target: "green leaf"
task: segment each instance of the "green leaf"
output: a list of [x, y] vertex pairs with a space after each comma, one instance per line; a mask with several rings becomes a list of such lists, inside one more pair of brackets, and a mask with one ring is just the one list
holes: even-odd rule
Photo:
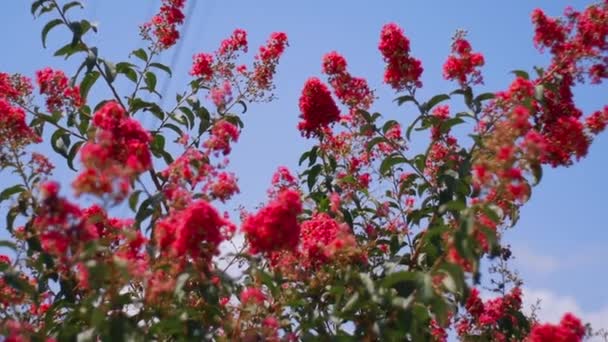
[[240, 104], [243, 108], [242, 114], [246, 113], [248, 108], [247, 107], [246, 103], [242, 100], [241, 100], [236, 103]]
[[178, 109], [187, 117], [188, 121], [188, 126], [191, 130], [193, 128], [195, 121], [195, 115], [192, 110], [187, 107], [183, 106]]
[[30, 294], [34, 293], [35, 289], [26, 279], [21, 277], [15, 273], [8, 273], [4, 275], [4, 280], [8, 285], [12, 287], [16, 290]]
[[160, 134], [159, 134], [154, 135], [150, 148], [151, 147], [152, 152], [155, 156], [160, 157], [161, 155], [160, 153], [164, 151], [165, 144], [165, 140], [164, 136]]
[[77, 171], [74, 167], [73, 162], [80, 148], [84, 143], [84, 141], [77, 141], [70, 149], [67, 158], [67, 163], [70, 169], [74, 170], [72, 171]]
[[0, 240], [0, 247], [8, 248], [13, 250], [16, 251], [17, 251], [18, 247], [14, 242], [6, 240]]
[[54, 53], [54, 56], [65, 56], [65, 60], [71, 56], [76, 53], [81, 52], [88, 51], [87, 47], [83, 44], [79, 43], [74, 46], [74, 45], [70, 43], [65, 45]]
[[100, 73], [96, 71], [91, 71], [85, 75], [79, 87], [80, 87], [80, 93], [82, 98], [86, 100], [87, 97], [90, 90], [100, 76]]
[[156, 87], [157, 83], [157, 78], [155, 74], [151, 72], [146, 72], [144, 80], [149, 91], [151, 92], [155, 92]]
[[392, 168], [394, 166], [398, 164], [406, 163], [407, 161], [408, 160], [403, 157], [398, 155], [391, 155], [383, 160], [380, 166], [380, 172], [382, 175], [386, 175]]
[[424, 116], [420, 115], [409, 125], [406, 131], [406, 137], [408, 141], [410, 140], [412, 131], [419, 120], [420, 121], [423, 117]]
[[51, 145], [54, 151], [63, 156], [67, 158], [68, 156], [68, 148], [70, 143], [69, 138], [69, 133], [61, 129], [57, 129], [51, 137]]
[[366, 146], [367, 151], [370, 152], [377, 144], [388, 141], [383, 137], [375, 137], [368, 142]]
[[68, 3], [63, 6], [62, 10], [64, 13], [64, 14], [70, 9], [76, 6], [78, 6], [82, 9], [85, 7], [78, 1], [73, 1]]
[[140, 190], [136, 190], [129, 196], [128, 203], [131, 210], [135, 212], [136, 210], [139, 198], [139, 195], [143, 192]]
[[315, 165], [308, 171], [307, 184], [311, 192], [315, 185], [316, 184], [317, 178], [320, 173], [322, 169], [322, 165]]
[[380, 286], [387, 288], [391, 288], [400, 283], [405, 282], [412, 282], [416, 281], [417, 277], [417, 273], [406, 271], [401, 271], [399, 272], [392, 273], [383, 278]]
[[172, 130], [177, 133], [177, 135], [181, 137], [183, 134], [182, 130], [177, 126], [171, 123], [167, 123], [162, 127], [166, 127]]
[[32, 3], [30, 10], [32, 15], [35, 16], [37, 11], [43, 4], [46, 0], [37, 0]]
[[102, 62], [104, 66], [104, 69], [106, 77], [109, 83], [111, 83], [115, 80], [117, 72], [116, 70], [116, 66], [111, 62], [104, 60]]
[[514, 70], [510, 72], [514, 74], [518, 77], [525, 78], [523, 79], [529, 80], [529, 76], [528, 72], [521, 70]]
[[448, 132], [451, 128], [457, 125], [464, 123], [465, 121], [459, 117], [453, 117], [455, 118], [451, 118], [441, 123], [441, 132], [444, 133]]
[[17, 205], [16, 207], [12, 207], [8, 212], [6, 216], [6, 229], [10, 232], [12, 233], [13, 231], [14, 222], [16, 218], [19, 213], [19, 208]]
[[474, 101], [480, 103], [484, 101], [489, 100], [495, 98], [495, 94], [490, 92], [486, 92], [488, 93], [483, 93], [477, 96]]
[[116, 64], [116, 72], [119, 74], [123, 74], [130, 80], [134, 83], [137, 83], [138, 77], [137, 73], [136, 72], [133, 68], [135, 66], [131, 63], [125, 62], [121, 62]]
[[533, 185], [538, 185], [540, 182], [542, 178], [543, 174], [543, 172], [541, 164], [537, 163], [535, 163], [531, 165], [530, 166], [534, 179]]
[[46, 41], [48, 33], [55, 27], [64, 23], [61, 19], [55, 19], [50, 21], [46, 24], [42, 30], [41, 36], [42, 40], [43, 48], [46, 48]]
[[436, 105], [446, 100], [450, 99], [450, 96], [446, 94], [440, 94], [433, 97], [427, 102], [422, 105], [422, 107], [425, 111], [429, 111]]
[[146, 61], [148, 60], [148, 56], [146, 52], [143, 48], [139, 48], [141, 49], [134, 50], [131, 54], [135, 56], [144, 61]]
[[159, 63], [151, 63], [150, 66], [151, 67], [157, 68], [164, 71], [170, 76], [172, 76], [172, 74], [171, 69], [167, 66], [163, 64]]
[[23, 192], [25, 189], [22, 184], [18, 184], [11, 187], [4, 189], [0, 194], [0, 203], [10, 198], [12, 195]]
[[395, 120], [389, 120], [383, 125], [382, 130], [385, 135], [393, 126], [400, 124]]
[[407, 102], [416, 102], [416, 100], [413, 96], [407, 95], [398, 97], [394, 100], [399, 106]]
[[310, 155], [310, 151], [307, 151], [303, 153], [300, 158], [299, 161], [298, 165], [301, 166], [303, 162], [307, 159], [308, 159], [309, 155]]

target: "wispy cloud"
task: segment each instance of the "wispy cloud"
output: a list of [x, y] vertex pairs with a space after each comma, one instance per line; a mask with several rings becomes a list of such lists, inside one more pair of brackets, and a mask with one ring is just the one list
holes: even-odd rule
[[585, 323], [590, 323], [594, 330], [603, 328], [608, 330], [608, 303], [606, 303], [598, 310], [584, 310], [578, 303], [574, 297], [570, 296], [560, 295], [548, 289], [532, 289], [523, 287], [523, 300], [524, 312], [530, 313], [532, 305], [536, 304], [540, 299], [540, 309], [537, 313], [539, 318], [542, 322], [558, 323], [563, 315], [568, 312], [572, 313], [579, 317]]
[[524, 244], [513, 244], [512, 248], [514, 257], [514, 264], [516, 269], [540, 275], [547, 275], [552, 274], [558, 271], [563, 271], [571, 269], [578, 269], [602, 265], [604, 260], [608, 259], [608, 250], [603, 248], [589, 247], [583, 250], [578, 250], [574, 253], [569, 254], [567, 258], [562, 255], [554, 255], [542, 250], [536, 249]]

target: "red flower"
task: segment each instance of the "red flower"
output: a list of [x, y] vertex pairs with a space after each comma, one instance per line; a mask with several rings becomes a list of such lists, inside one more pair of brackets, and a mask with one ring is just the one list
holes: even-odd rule
[[410, 43], [407, 37], [404, 36], [403, 31], [399, 26], [393, 23], [389, 23], [382, 28], [379, 49], [382, 54], [387, 64], [383, 81], [398, 91], [411, 87], [421, 87], [422, 83], [420, 79], [423, 69], [420, 61], [410, 56]]
[[374, 98], [373, 92], [370, 90], [366, 80], [362, 78], [352, 76], [346, 69], [347, 63], [343, 56], [334, 51], [325, 55], [323, 59], [323, 72], [329, 76], [329, 82], [334, 90], [335, 94], [342, 103], [348, 106], [352, 109], [359, 109], [368, 110], [372, 103]]
[[32, 92], [33, 87], [29, 78], [16, 74], [11, 75], [6, 73], [0, 73], [0, 99], [6, 98], [10, 101], [23, 101], [25, 97], [29, 96]]
[[210, 80], [213, 75], [213, 56], [209, 54], [203, 53], [199, 53], [194, 56], [194, 61], [191, 69], [190, 74], [194, 76], [203, 78], [206, 80]]
[[223, 172], [215, 177], [215, 181], [209, 185], [211, 195], [216, 198], [223, 202], [231, 198], [234, 194], [239, 193], [239, 189], [236, 177], [232, 173]]
[[294, 251], [299, 241], [300, 231], [300, 225], [298, 224], [297, 217], [302, 211], [302, 205], [300, 194], [294, 190], [288, 189], [283, 191], [273, 200], [255, 214], [247, 217], [244, 221], [242, 227], [243, 232], [246, 234], [252, 253], [267, 253], [283, 249]]
[[528, 342], [577, 342], [582, 341], [585, 334], [585, 328], [577, 317], [567, 312], [563, 317], [558, 325], [548, 324], [539, 324], [534, 326], [528, 337]]
[[313, 135], [319, 134], [320, 130], [339, 120], [340, 112], [329, 91], [326, 85], [321, 82], [318, 78], [310, 78], [305, 84], [299, 103], [302, 121], [298, 124], [298, 128], [304, 136], [309, 137]]
[[22, 109], [12, 106], [9, 102], [4, 99], [0, 98], [0, 149], [2, 149], [6, 146], [16, 146], [14, 147], [24, 146], [31, 143], [36, 143], [41, 141], [41, 139], [27, 124], [25, 120], [25, 113]]
[[46, 101], [48, 111], [53, 112], [60, 111], [66, 108], [77, 108], [83, 105], [80, 95], [80, 91], [78, 86], [70, 87], [68, 78], [62, 71], [46, 68], [36, 72], [37, 82], [40, 88], [40, 93], [47, 96]]
[[347, 63], [344, 57], [337, 52], [333, 51], [334, 52], [327, 53], [323, 58], [323, 73], [331, 76], [332, 75], [340, 74], [346, 71]]
[[535, 31], [534, 42], [537, 47], [553, 47], [557, 45], [561, 45], [566, 39], [566, 29], [559, 20], [547, 17], [541, 9], [535, 9], [532, 14], [532, 20], [535, 26]]
[[266, 296], [260, 289], [256, 288], [248, 287], [250, 288], [245, 288], [241, 293], [240, 297], [241, 303], [246, 304], [244, 305], [251, 304], [263, 304], [266, 299], [267, 299]]
[[233, 124], [225, 120], [220, 120], [215, 123], [211, 129], [210, 136], [208, 140], [204, 142], [203, 146], [211, 151], [222, 152], [225, 156], [231, 152], [231, 142], [237, 142], [239, 137], [239, 132], [237, 127]]
[[236, 29], [229, 38], [222, 41], [218, 52], [220, 56], [229, 56], [236, 52], [240, 50], [246, 53], [248, 48], [247, 35], [247, 31], [240, 29]]
[[598, 134], [603, 131], [608, 123], [608, 106], [605, 106], [603, 111], [597, 111], [593, 113], [593, 114], [586, 118], [585, 123], [588, 129], [594, 134]]
[[484, 58], [482, 54], [478, 53], [473, 53], [469, 42], [461, 37], [457, 36], [452, 45], [452, 53], [448, 58], [443, 67], [443, 74], [446, 79], [451, 80], [457, 80], [463, 87], [471, 83], [474, 84], [478, 84], [483, 82], [480, 70], [478, 68], [484, 65]]
[[177, 26], [184, 22], [185, 17], [182, 11], [185, 4], [185, 0], [163, 0], [163, 3], [158, 14], [154, 16], [150, 22], [143, 25], [142, 29], [144, 33], [151, 28], [153, 29], [153, 34], [156, 36], [158, 47], [162, 49], [166, 49], [172, 46], [176, 43], [180, 36]]
[[545, 135], [547, 144], [546, 149], [547, 155], [545, 161], [554, 166], [563, 165], [568, 165], [572, 163], [572, 157], [579, 159], [583, 157], [587, 154], [590, 143], [590, 138], [584, 132], [584, 125], [574, 117], [570, 116], [559, 117], [557, 121], [547, 126]]
[[93, 117], [93, 123], [97, 128], [97, 133], [94, 139], [83, 146], [80, 152], [82, 162], [85, 168], [74, 183], [77, 193], [91, 193], [99, 195], [114, 192], [114, 182], [118, 182], [117, 200], [123, 199], [130, 187], [129, 180], [133, 177], [149, 169], [152, 164], [149, 146], [151, 139], [150, 134], [142, 128], [139, 122], [129, 117], [121, 106], [113, 100], [105, 104]]
[[172, 255], [179, 257], [190, 257], [196, 259], [201, 258], [208, 260], [219, 251], [219, 245], [224, 239], [224, 235], [222, 231], [232, 225], [228, 220], [221, 216], [213, 206], [204, 200], [199, 200], [192, 203], [184, 210], [172, 213], [169, 217], [158, 222], [155, 233], [155, 238], [161, 250], [168, 252]]
[[301, 242], [302, 251], [312, 265], [316, 265], [328, 262], [335, 252], [349, 245], [354, 242], [345, 228], [325, 213], [316, 214], [316, 215], [301, 224]]
[[282, 32], [273, 32], [265, 45], [260, 47], [258, 53], [255, 58], [254, 69], [252, 78], [258, 89], [265, 90], [270, 88], [277, 64], [287, 45], [288, 47], [287, 35]]

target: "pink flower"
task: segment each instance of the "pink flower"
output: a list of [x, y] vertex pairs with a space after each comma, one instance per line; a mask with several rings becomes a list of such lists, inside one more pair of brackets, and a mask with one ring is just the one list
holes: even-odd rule
[[302, 202], [298, 191], [287, 189], [278, 194], [278, 196], [255, 214], [247, 216], [243, 223], [242, 230], [246, 235], [252, 253], [267, 253], [283, 249], [294, 250], [299, 242], [300, 226], [296, 218], [302, 212]]
[[266, 295], [259, 289], [257, 288], [249, 287], [244, 289], [241, 293], [240, 298], [241, 302], [245, 305], [251, 304], [255, 304], [259, 305], [263, 304], [266, 299]]
[[318, 135], [323, 128], [327, 128], [331, 124], [339, 120], [340, 112], [333, 99], [326, 85], [321, 82], [318, 78], [310, 78], [305, 84], [299, 103], [302, 121], [298, 124], [298, 128], [304, 136], [309, 137], [312, 135]]
[[399, 26], [393, 23], [389, 23], [382, 28], [379, 49], [382, 54], [387, 65], [385, 71], [384, 82], [388, 84], [396, 90], [399, 91], [409, 87], [421, 87], [422, 83], [420, 79], [423, 69], [420, 61], [410, 56], [410, 43], [407, 37], [404, 36], [403, 31]]

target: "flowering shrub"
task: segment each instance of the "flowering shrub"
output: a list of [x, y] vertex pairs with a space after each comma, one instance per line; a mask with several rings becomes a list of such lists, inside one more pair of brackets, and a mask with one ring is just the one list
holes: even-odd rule
[[[7, 254], [0, 255], [0, 335], [6, 341], [73, 340], [319, 340], [370, 341], [374, 340], [445, 341], [450, 333], [466, 341], [581, 341], [588, 332], [580, 320], [567, 312], [556, 326], [523, 314], [521, 282], [501, 266], [502, 279], [491, 281], [498, 296], [485, 300], [478, 289], [488, 276], [480, 265], [483, 259], [502, 266], [512, 257], [509, 248], [500, 244], [506, 228], [516, 225], [520, 209], [530, 197], [545, 168], [569, 166], [586, 155], [594, 137], [608, 125], [608, 106], [586, 115], [575, 102], [571, 89], [584, 81], [599, 85], [608, 75], [608, 1], [577, 11], [568, 8], [563, 18], [551, 18], [538, 9], [532, 14], [536, 47], [552, 55], [548, 66], [535, 68], [534, 76], [519, 69], [507, 90], [477, 94], [473, 87], [483, 82], [484, 54], [475, 50], [462, 32], [457, 32], [443, 68], [444, 77], [456, 85], [455, 91], [423, 100], [416, 96], [424, 70], [401, 27], [388, 23], [380, 33], [379, 51], [387, 65], [383, 80], [399, 94], [395, 102], [418, 110], [410, 123], [383, 119], [381, 114], [369, 112], [377, 98], [365, 79], [352, 75], [345, 57], [334, 51], [324, 56], [321, 62], [326, 81], [314, 77], [305, 81], [299, 103], [301, 135], [315, 146], [301, 155], [298, 176], [281, 166], [272, 178], [266, 203], [253, 212], [242, 211], [240, 220], [218, 209], [239, 191], [238, 176], [230, 170], [230, 154], [244, 126], [238, 111], [249, 103], [273, 100], [273, 77], [289, 41], [284, 33], [274, 32], [247, 65], [242, 63], [249, 49], [246, 30], [237, 29], [212, 52], [196, 53], [190, 72], [192, 79], [171, 108], [163, 108], [154, 100], [158, 72], [172, 72], [156, 58], [177, 43], [186, 0], [163, 0], [159, 12], [140, 28], [146, 47], [132, 52], [129, 61], [113, 63], [87, 42], [87, 36], [98, 30], [90, 22], [73, 18], [79, 2], [35, 0], [31, 8], [34, 16], [50, 18], [42, 32], [43, 46], [50, 31], [61, 28], [72, 33], [72, 40], [54, 54], [67, 58], [85, 57], [73, 77], [49, 68], [36, 72], [36, 87], [24, 75], [0, 73], [0, 169], [16, 183], [0, 192], [0, 200], [11, 204], [5, 214], [9, 240], [0, 242]], [[32, 150], [47, 143], [75, 173], [73, 182], [60, 189], [47, 156]], [[428, 148], [417, 154], [408, 149], [413, 130], [429, 132]], [[94, 105], [89, 99], [89, 91], [103, 84], [113, 96]], [[471, 128], [471, 141], [460, 141], [450, 132], [457, 125]], [[137, 118], [144, 111], [158, 118], [152, 129], [143, 126]], [[133, 84], [128, 93], [120, 94], [114, 82], [120, 78]], [[112, 217], [119, 207], [133, 211], [127, 218]], [[220, 253], [221, 244], [233, 244], [235, 253]], [[450, 108], [462, 99], [466, 110], [456, 113]]]

